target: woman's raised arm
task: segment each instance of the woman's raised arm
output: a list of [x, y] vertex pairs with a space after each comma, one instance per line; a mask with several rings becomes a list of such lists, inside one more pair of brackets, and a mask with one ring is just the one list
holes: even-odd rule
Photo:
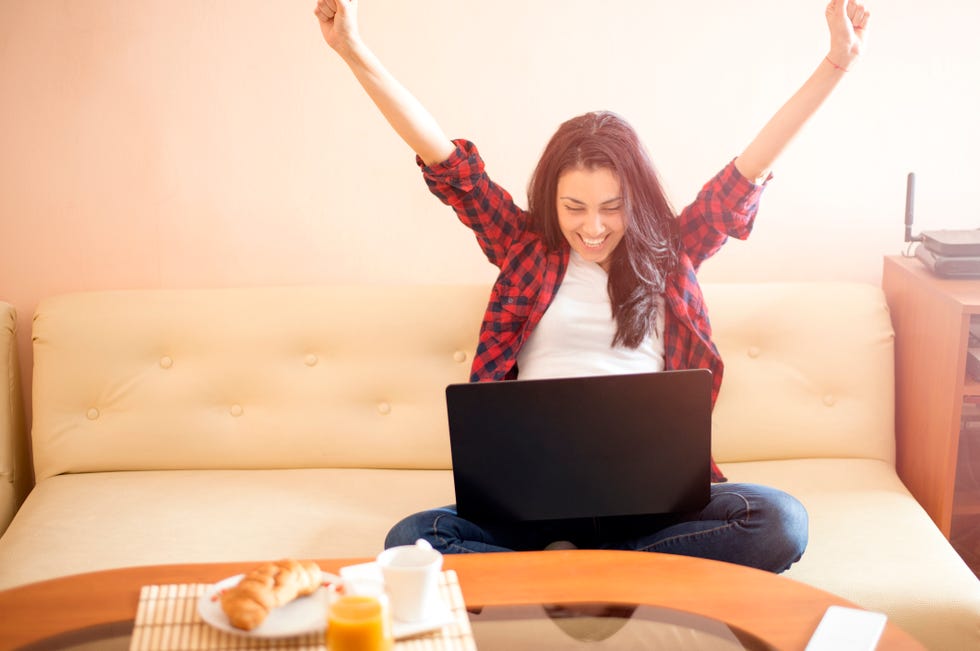
[[803, 85], [776, 113], [736, 160], [735, 165], [745, 177], [759, 181], [764, 179], [777, 158], [802, 127], [824, 102], [861, 53], [870, 12], [861, 4], [850, 0], [831, 0], [826, 9], [826, 17], [830, 33], [830, 51]]
[[348, 65], [361, 85], [395, 131], [422, 160], [425, 164], [431, 165], [449, 158], [456, 146], [445, 134], [434, 118], [416, 98], [399, 82], [393, 77], [360, 38], [357, 22], [357, 0], [318, 0], [314, 13], [319, 20], [321, 31], [326, 42]]

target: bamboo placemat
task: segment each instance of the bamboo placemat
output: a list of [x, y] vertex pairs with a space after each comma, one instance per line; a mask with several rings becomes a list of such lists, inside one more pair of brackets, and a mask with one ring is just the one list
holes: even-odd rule
[[[149, 585], [142, 588], [130, 647], [130, 651], [232, 651], [262, 649], [271, 649], [297, 651], [327, 651], [322, 632], [287, 638], [270, 639], [241, 636], [218, 630], [205, 623], [197, 611], [198, 600], [213, 584], [168, 584], [164, 585]], [[394, 651], [476, 651], [469, 620], [456, 573], [452, 570], [444, 570], [441, 575], [440, 590], [442, 597], [450, 607], [454, 622], [438, 630], [396, 641]]]

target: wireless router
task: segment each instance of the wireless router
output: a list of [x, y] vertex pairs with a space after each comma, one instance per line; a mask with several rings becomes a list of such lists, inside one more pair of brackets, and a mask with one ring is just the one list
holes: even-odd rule
[[939, 277], [953, 279], [973, 279], [980, 278], [980, 257], [964, 256], [942, 256], [934, 253], [926, 246], [921, 244], [916, 248], [915, 256], [929, 269]]
[[976, 230], [947, 230], [925, 231], [920, 234], [920, 240], [924, 246], [936, 254], [944, 256], [980, 256], [980, 229]]
[[912, 235], [913, 212], [915, 177], [914, 173], [908, 173], [905, 218], [905, 242], [920, 242], [914, 254], [925, 266], [938, 276], [945, 278], [980, 278], [980, 229], [968, 230], [942, 230], [924, 231], [918, 236]]

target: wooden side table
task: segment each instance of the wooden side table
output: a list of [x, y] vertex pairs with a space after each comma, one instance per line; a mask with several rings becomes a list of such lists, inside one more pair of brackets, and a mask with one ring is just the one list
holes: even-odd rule
[[882, 284], [895, 329], [897, 470], [904, 483], [948, 538], [954, 516], [980, 514], [980, 491], [956, 491], [956, 475], [964, 403], [980, 400], [980, 383], [968, 375], [966, 364], [971, 321], [980, 326], [980, 280], [944, 279], [934, 275], [916, 259], [902, 256], [887, 256], [884, 260]]

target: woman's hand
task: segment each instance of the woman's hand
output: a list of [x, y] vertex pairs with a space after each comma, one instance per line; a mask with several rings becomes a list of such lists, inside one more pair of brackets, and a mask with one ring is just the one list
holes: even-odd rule
[[359, 38], [357, 23], [357, 0], [318, 0], [314, 12], [319, 21], [322, 34], [327, 44], [342, 56], [352, 49], [353, 45]]
[[853, 62], [860, 56], [864, 43], [868, 21], [871, 14], [862, 4], [851, 0], [830, 0], [825, 12], [830, 34], [830, 51], [827, 58], [833, 65], [842, 69], [848, 69]]

